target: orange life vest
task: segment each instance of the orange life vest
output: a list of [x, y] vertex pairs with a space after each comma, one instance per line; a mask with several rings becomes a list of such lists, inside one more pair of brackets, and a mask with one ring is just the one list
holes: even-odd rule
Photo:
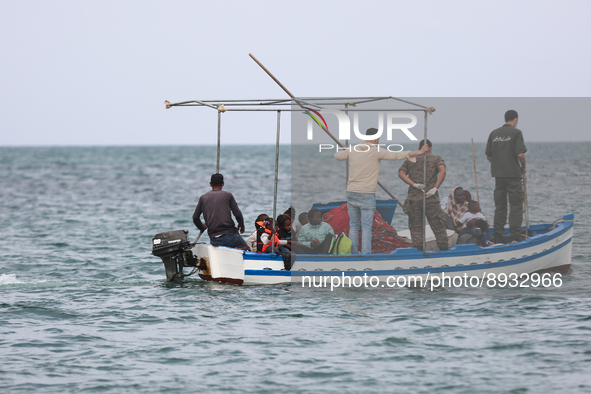
[[[272, 244], [271, 242], [265, 245], [262, 241], [261, 237], [263, 233], [267, 233], [271, 235], [272, 231], [262, 227], [257, 230], [257, 252], [261, 253], [265, 253], [267, 250]], [[275, 248], [277, 248], [279, 239], [277, 233], [275, 233], [273, 237], [273, 243], [275, 244]]]

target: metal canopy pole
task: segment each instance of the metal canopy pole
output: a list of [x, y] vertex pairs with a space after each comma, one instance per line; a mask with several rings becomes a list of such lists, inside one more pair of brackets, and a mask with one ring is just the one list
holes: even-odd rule
[[217, 132], [218, 130], [217, 137], [217, 154], [216, 169], [216, 173], [219, 173], [220, 163], [220, 156], [221, 136], [221, 111], [218, 111], [218, 123]]
[[275, 226], [277, 203], [278, 176], [279, 154], [280, 130], [280, 116], [281, 112], [279, 109], [277, 112], [277, 125], [276, 144], [275, 167], [274, 189], [273, 212], [273, 224], [274, 222], [273, 229], [271, 235], [271, 252], [275, 254], [274, 236], [275, 238], [275, 230], [276, 224]]
[[[425, 189], [423, 192], [423, 211], [422, 209], [423, 217], [423, 254], [427, 256], [426, 245], [426, 194], [427, 182], [426, 184], [427, 176], [427, 153], [424, 153], [424, 157], [423, 162], [424, 162], [423, 175], [423, 184]], [[427, 142], [427, 125], [428, 113], [429, 112], [425, 111], [424, 122], [424, 144], [428, 143]]]
[[[265, 112], [274, 112], [279, 109], [273, 108], [249, 107], [247, 108], [226, 108], [225, 112], [258, 112], [256, 111]], [[378, 109], [374, 109], [360, 108], [355, 110], [355, 112], [376, 112], [380, 111], [399, 112], [422, 112], [425, 110], [419, 109], [394, 109], [390, 108]], [[171, 105], [171, 107], [175, 106], [184, 107], [188, 107], [192, 106], [199, 107], [203, 107], [203, 105], [197, 104], [184, 104], [182, 105]], [[282, 108], [281, 111], [294, 112], [302, 112], [302, 109], [296, 109]]]
[[[346, 171], [345, 186], [345, 190], [347, 189], [349, 174], [349, 161], [347, 158], [346, 163]], [[347, 102], [345, 105], [345, 112], [348, 117], [348, 108], [349, 104]], [[349, 140], [345, 140], [345, 147], [348, 147], [349, 145]]]

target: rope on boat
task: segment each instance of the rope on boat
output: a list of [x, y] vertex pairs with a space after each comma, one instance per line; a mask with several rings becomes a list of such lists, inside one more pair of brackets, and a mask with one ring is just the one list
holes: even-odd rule
[[217, 104], [217, 108], [216, 106], [218, 112], [222, 112], [222, 113], [227, 111], [227, 109], [223, 104], [219, 104], [218, 106]]
[[195, 266], [192, 271], [188, 274], [181, 274], [178, 276], [182, 279], [184, 279], [186, 277], [190, 276], [194, 274], [198, 271], [198, 267], [196, 266]]
[[180, 273], [178, 272], [173, 276], [172, 280], [179, 279], [183, 279], [186, 277], [188, 277], [194, 274], [198, 271], [199, 267], [195, 266], [193, 269], [190, 273], [186, 274]]
[[548, 229], [550, 231], [556, 228], [556, 225], [560, 223], [573, 222], [575, 221], [573, 220], [571, 220], [559, 219], [554, 222], [553, 223]]

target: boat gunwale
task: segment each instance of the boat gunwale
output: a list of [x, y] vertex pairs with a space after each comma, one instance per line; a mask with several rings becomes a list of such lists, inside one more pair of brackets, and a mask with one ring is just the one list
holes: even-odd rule
[[[317, 262], [350, 261], [369, 261], [392, 260], [418, 260], [428, 258], [438, 258], [461, 257], [481, 255], [489, 255], [526, 249], [549, 242], [567, 232], [573, 225], [574, 214], [568, 214], [563, 217], [564, 222], [557, 223], [555, 228], [543, 234], [538, 234], [523, 241], [510, 244], [496, 245], [483, 248], [473, 244], [467, 244], [457, 245], [446, 251], [432, 251], [425, 254], [421, 251], [415, 248], [405, 248], [397, 249], [390, 253], [372, 254], [329, 255], [323, 254], [298, 254], [295, 261], [308, 262], [312, 261]], [[244, 252], [243, 256], [244, 260], [276, 260], [282, 257], [278, 255], [263, 254], [252, 252]], [[553, 224], [544, 224], [535, 226], [539, 229], [551, 227]], [[546, 226], [541, 228], [538, 226]]]

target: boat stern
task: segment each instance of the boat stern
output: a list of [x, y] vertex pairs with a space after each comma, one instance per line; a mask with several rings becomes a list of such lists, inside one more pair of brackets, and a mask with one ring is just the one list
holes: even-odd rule
[[243, 255], [244, 251], [237, 249], [221, 246], [213, 246], [208, 244], [200, 243], [194, 245], [191, 250], [194, 257], [204, 265], [200, 267], [199, 276], [203, 280], [240, 285], [244, 283], [245, 268]]

